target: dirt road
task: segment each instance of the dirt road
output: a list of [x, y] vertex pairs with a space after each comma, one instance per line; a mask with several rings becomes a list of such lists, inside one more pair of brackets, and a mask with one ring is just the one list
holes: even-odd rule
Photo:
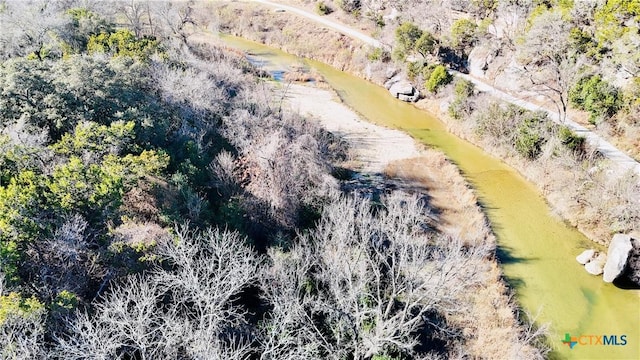
[[[585, 137], [588, 143], [595, 148], [606, 157], [612, 161], [616, 171], [622, 173], [628, 171], [633, 171], [640, 176], [640, 164], [632, 158], [620, 150], [597, 134], [589, 130], [568, 118], [562, 123], [578, 134]], [[346, 35], [364, 42], [372, 46], [379, 47], [383, 47], [382, 43], [371, 37], [349, 27], [299, 8], [266, 0], [246, 0], [259, 3], [296, 14], [304, 17], [338, 31]], [[476, 78], [458, 72], [452, 71], [453, 74], [472, 82], [478, 90], [491, 94], [493, 96], [502, 100], [530, 110], [542, 110], [547, 112], [551, 120], [557, 122], [559, 118], [558, 113], [523, 99], [510, 95]]]

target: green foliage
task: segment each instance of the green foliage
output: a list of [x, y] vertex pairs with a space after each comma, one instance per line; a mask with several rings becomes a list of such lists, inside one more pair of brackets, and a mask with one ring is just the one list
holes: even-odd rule
[[382, 28], [386, 26], [383, 15], [381, 14], [375, 14], [373, 17], [373, 21], [375, 24], [377, 28]]
[[44, 310], [44, 305], [34, 297], [25, 298], [16, 292], [12, 292], [6, 295], [0, 295], [0, 326], [10, 317], [14, 317], [14, 316], [26, 318], [40, 313]]
[[377, 354], [372, 357], [371, 360], [397, 360], [398, 358], [390, 356], [391, 355], [381, 355]]
[[159, 48], [158, 43], [155, 39], [150, 37], [136, 38], [133, 32], [125, 29], [110, 33], [103, 32], [99, 34], [90, 36], [87, 46], [89, 54], [97, 52], [106, 53], [110, 53], [114, 56], [127, 56], [146, 61], [155, 53], [161, 52]]
[[[526, 31], [529, 31], [535, 22], [536, 22], [537, 18], [549, 12], [554, 11], [553, 6], [554, 4], [548, 1], [539, 1], [537, 5], [528, 15], [527, 20]], [[561, 7], [559, 9], [565, 17], [567, 13]]]
[[63, 39], [63, 50], [65, 57], [71, 54], [80, 53], [86, 50], [90, 37], [103, 33], [111, 33], [115, 31], [113, 25], [95, 13], [85, 8], [73, 8], [66, 11], [71, 18], [71, 22], [70, 26], [71, 30], [69, 35]]
[[436, 67], [440, 66], [437, 64], [428, 64], [422, 68], [422, 77], [425, 79], [429, 79], [431, 76]]
[[42, 189], [41, 178], [32, 171], [23, 171], [18, 176], [11, 179], [8, 185], [4, 187], [0, 187], [0, 240], [14, 239], [19, 241], [23, 240], [30, 239], [33, 233], [37, 232], [39, 227], [37, 223], [33, 218], [40, 208], [40, 196]]
[[464, 116], [470, 114], [472, 109], [471, 104], [469, 98], [473, 95], [474, 91], [474, 84], [464, 79], [460, 78], [456, 78], [454, 81], [454, 100], [450, 104], [448, 108], [448, 112], [451, 117], [455, 119], [460, 119]]
[[514, 105], [502, 105], [498, 103], [493, 103], [477, 113], [476, 120], [476, 130], [479, 135], [486, 137], [495, 144], [513, 149], [521, 156], [529, 160], [534, 160], [538, 158], [542, 152], [542, 146], [553, 136], [552, 130], [546, 113], [541, 111], [535, 112], [529, 111]]
[[517, 128], [517, 133], [515, 141], [515, 149], [520, 155], [530, 160], [534, 160], [541, 154], [542, 146], [546, 140], [542, 135], [540, 127], [546, 119], [546, 114], [542, 113], [537, 113], [525, 112], [526, 115]]
[[609, 84], [598, 75], [586, 77], [579, 80], [569, 91], [569, 99], [573, 105], [590, 113], [590, 120], [593, 124], [599, 119], [604, 118], [608, 118], [614, 115], [619, 109], [621, 105], [621, 96], [617, 88]]
[[407, 75], [409, 79], [413, 81], [418, 75], [422, 74], [422, 73], [424, 69], [427, 65], [427, 63], [422, 61], [417, 61], [415, 62], [411, 62], [407, 63]]
[[86, 165], [80, 158], [72, 156], [67, 163], [57, 166], [47, 184], [49, 200], [56, 207], [64, 211], [78, 211], [82, 213], [90, 213], [95, 209], [103, 210], [108, 208], [114, 210], [121, 204], [121, 200], [124, 190], [122, 177], [115, 173], [106, 171], [102, 166], [95, 164]]
[[51, 309], [52, 313], [56, 316], [64, 316], [69, 314], [77, 308], [79, 301], [77, 295], [67, 290], [63, 290], [58, 293], [54, 299], [51, 304]]
[[338, 0], [337, 5], [344, 11], [355, 15], [360, 10], [361, 6], [361, 1], [359, 0]]
[[404, 59], [408, 53], [414, 49], [418, 40], [420, 39], [423, 34], [422, 30], [414, 24], [410, 22], [404, 22], [395, 30], [396, 47], [394, 51], [395, 58]]
[[442, 65], [437, 65], [426, 82], [425, 87], [431, 92], [436, 93], [440, 87], [448, 84], [453, 80], [452, 75], [448, 73], [447, 69]]
[[470, 0], [470, 7], [471, 7], [470, 11], [480, 18], [483, 19], [490, 17], [496, 10], [498, 8], [499, 2], [498, 0]]
[[373, 49], [367, 54], [367, 58], [371, 61], [381, 61], [385, 62], [390, 60], [390, 54], [386, 51], [381, 48], [377, 47]]
[[477, 40], [477, 25], [473, 22], [467, 19], [463, 18], [455, 21], [451, 28], [451, 43], [453, 47], [458, 49], [463, 50], [473, 45]]
[[570, 30], [569, 41], [572, 47], [576, 53], [580, 54], [584, 54], [590, 58], [594, 60], [599, 61], [602, 57], [604, 50], [587, 32], [583, 31], [579, 27], [575, 27]]
[[640, 0], [608, 0], [595, 10], [594, 19], [597, 26], [596, 37], [599, 43], [611, 43], [622, 36], [627, 32], [634, 30], [630, 27], [624, 25], [627, 20], [633, 19], [637, 22], [640, 21]]
[[23, 59], [10, 60], [0, 65], [0, 86], [3, 90], [0, 94], [0, 115], [4, 120], [5, 125], [20, 121], [33, 131], [48, 131], [50, 140], [56, 141], [65, 133], [73, 130], [77, 124], [88, 120], [105, 125], [118, 120], [135, 121], [139, 130], [145, 130], [149, 133], [162, 132], [165, 127], [162, 123], [173, 120], [172, 114], [158, 105], [159, 99], [149, 90], [148, 77], [144, 64], [127, 57], [121, 57], [109, 60], [100, 57], [80, 56], [74, 55], [65, 60], [53, 62], [30, 61]]
[[11, 179], [8, 185], [4, 187], [0, 186], [0, 271], [4, 273], [9, 281], [17, 281], [17, 264], [22, 254], [22, 244], [32, 239], [39, 233], [41, 226], [37, 219], [43, 209], [40, 197], [43, 189], [40, 176], [31, 171], [23, 171], [18, 176]]
[[19, 281], [18, 272], [18, 267], [17, 265], [21, 257], [21, 253], [19, 249], [16, 241], [7, 239], [0, 239], [0, 270], [4, 275], [7, 281], [11, 283]]
[[454, 82], [454, 93], [456, 97], [468, 97], [474, 94], [475, 85], [472, 82], [461, 78], [457, 78]]
[[438, 43], [436, 38], [429, 32], [425, 31], [421, 35], [417, 40], [414, 45], [414, 50], [420, 54], [424, 57], [427, 57], [427, 55], [436, 53], [438, 49]]
[[584, 151], [585, 141], [586, 141], [585, 137], [577, 135], [566, 126], [563, 126], [559, 128], [558, 136], [562, 144], [572, 151], [583, 155]]
[[120, 153], [129, 150], [135, 137], [134, 122], [115, 121], [108, 126], [99, 124], [92, 122], [88, 122], [77, 125], [73, 132], [64, 134], [60, 140], [51, 147], [56, 153], [67, 156], [75, 155], [80, 156], [88, 152], [92, 153], [99, 156], [103, 156], [109, 153]]
[[625, 112], [632, 117], [636, 119], [632, 119], [631, 123], [640, 123], [640, 77], [634, 77], [628, 87], [625, 90], [622, 97], [622, 102]]
[[330, 14], [333, 10], [326, 4], [325, 5], [324, 1], [319, 1], [321, 2], [316, 3], [316, 12], [321, 15], [326, 15]]

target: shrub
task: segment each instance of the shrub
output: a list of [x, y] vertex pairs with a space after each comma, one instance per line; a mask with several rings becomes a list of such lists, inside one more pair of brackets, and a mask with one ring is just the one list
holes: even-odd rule
[[344, 11], [348, 13], [355, 13], [359, 11], [361, 7], [361, 1], [359, 0], [338, 0], [337, 3], [340, 8]]
[[410, 22], [405, 22], [398, 27], [395, 32], [396, 47], [394, 50], [394, 56], [398, 59], [404, 59], [408, 52], [412, 51], [416, 46], [417, 41], [420, 39], [423, 34], [422, 30], [414, 24]]
[[104, 52], [111, 53], [115, 56], [126, 56], [133, 57], [146, 61], [155, 53], [159, 52], [159, 45], [158, 41], [151, 37], [136, 38], [133, 32], [125, 29], [110, 33], [102, 33], [95, 35], [91, 35], [87, 45], [87, 49], [89, 53]]
[[546, 114], [538, 112], [523, 112], [524, 117], [518, 126], [515, 142], [515, 149], [520, 155], [530, 160], [534, 160], [542, 153], [542, 145], [547, 141], [543, 135], [541, 127], [544, 123], [546, 119]]
[[316, 3], [316, 12], [321, 15], [327, 15], [333, 12], [333, 11], [329, 6], [324, 3], [324, 1], [323, 1]]
[[407, 64], [407, 75], [410, 80], [415, 80], [416, 77], [422, 73], [424, 68], [427, 66], [426, 62], [418, 61], [414, 62], [411, 62]]
[[11, 292], [6, 295], [0, 294], [0, 325], [2, 325], [8, 318], [12, 316], [27, 317], [44, 309], [44, 305], [34, 297], [25, 298], [15, 292]]
[[563, 145], [574, 152], [579, 153], [584, 153], [585, 137], [580, 136], [576, 134], [567, 127], [563, 125], [558, 132], [558, 136]]
[[390, 54], [386, 51], [381, 48], [375, 48], [370, 52], [368, 53], [367, 57], [370, 61], [374, 62], [375, 61], [381, 61], [385, 62], [389, 60], [390, 58]]
[[449, 84], [452, 80], [452, 75], [448, 73], [447, 69], [442, 65], [437, 65], [426, 82], [425, 87], [431, 92], [436, 93], [440, 87]]
[[617, 88], [609, 84], [598, 75], [583, 78], [578, 81], [575, 86], [570, 89], [569, 94], [569, 99], [572, 104], [580, 109], [590, 112], [590, 122], [595, 124], [598, 119], [608, 118], [616, 114], [621, 105], [621, 96]]
[[437, 52], [438, 47], [438, 43], [436, 38], [429, 32], [425, 31], [417, 40], [414, 45], [414, 50], [419, 53], [425, 58], [428, 54], [433, 54]]
[[471, 102], [469, 98], [473, 95], [474, 89], [474, 85], [469, 81], [465, 80], [461, 78], [456, 78], [454, 81], [454, 92], [455, 96], [448, 108], [449, 115], [455, 119], [460, 119], [466, 115], [469, 115], [473, 110]]
[[456, 96], [456, 98], [464, 98], [473, 95], [474, 90], [475, 88], [473, 83], [467, 80], [460, 78], [456, 78], [454, 82], [454, 92]]
[[467, 19], [459, 19], [452, 24], [451, 31], [451, 43], [454, 48], [459, 49], [463, 49], [473, 45], [477, 40], [477, 25], [473, 22]]

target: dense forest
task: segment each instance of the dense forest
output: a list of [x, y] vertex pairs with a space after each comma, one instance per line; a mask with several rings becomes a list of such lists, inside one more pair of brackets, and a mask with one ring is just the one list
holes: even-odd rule
[[[434, 358], [473, 355], [467, 346], [481, 325], [471, 310], [474, 292], [483, 289], [495, 250], [492, 243], [445, 237], [436, 231], [425, 199], [398, 191], [372, 198], [340, 190], [345, 171], [333, 165], [347, 154], [344, 142], [287, 108], [271, 94], [272, 85], [238, 53], [218, 46], [192, 45], [188, 40], [189, 32], [201, 25], [191, 2], [131, 1], [127, 2], [59, 1], [0, 1], [0, 325], [0, 357], [8, 359], [311, 359], [315, 358], [380, 359]], [[546, 349], [538, 343], [536, 328], [519, 325], [513, 305], [509, 304], [492, 325], [501, 339], [484, 346], [484, 351], [528, 359], [544, 357]]]

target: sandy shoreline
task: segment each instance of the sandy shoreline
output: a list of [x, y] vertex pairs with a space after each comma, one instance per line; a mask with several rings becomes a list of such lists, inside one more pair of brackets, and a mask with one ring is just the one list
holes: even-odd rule
[[296, 84], [291, 84], [281, 90], [286, 92], [285, 98], [291, 109], [303, 115], [317, 119], [325, 129], [344, 139], [349, 143], [352, 160], [353, 170], [369, 173], [382, 173], [389, 164], [399, 160], [417, 157], [422, 154], [413, 138], [401, 131], [387, 128], [370, 123], [364, 120], [356, 113], [337, 99], [331, 91], [315, 87]]

